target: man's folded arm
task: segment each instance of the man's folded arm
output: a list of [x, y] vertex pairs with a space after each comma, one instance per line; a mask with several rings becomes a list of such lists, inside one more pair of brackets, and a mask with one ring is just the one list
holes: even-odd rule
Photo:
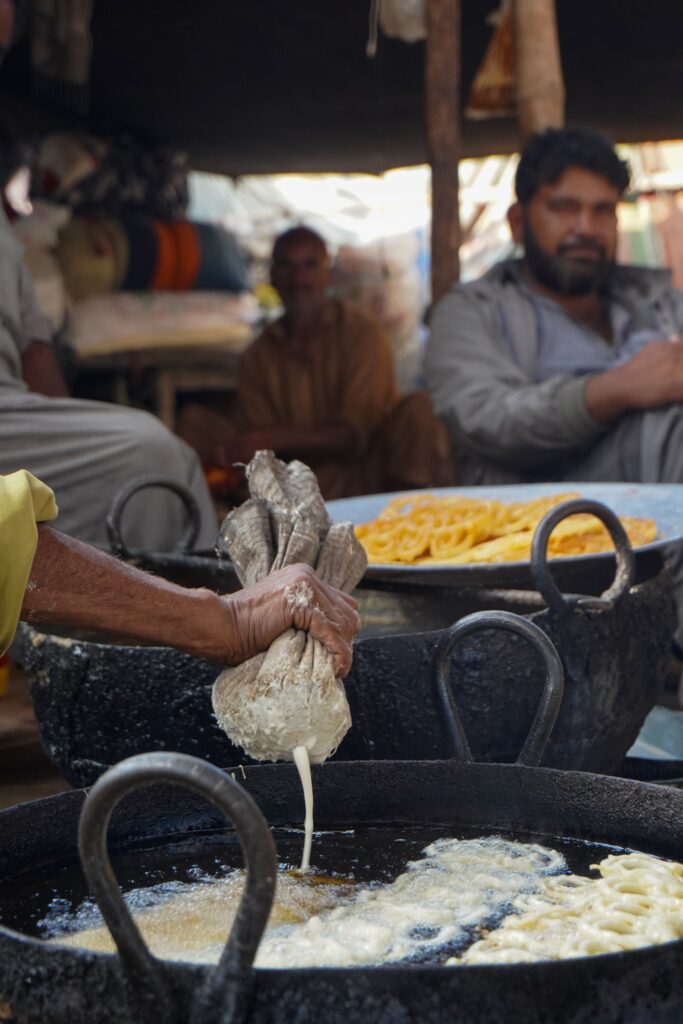
[[506, 351], [505, 342], [498, 338], [490, 310], [484, 311], [476, 297], [463, 290], [448, 296], [435, 307], [430, 324], [430, 340], [425, 368], [428, 385], [436, 413], [446, 420], [455, 438], [476, 454], [488, 460], [499, 461], [513, 469], [536, 470], [598, 436], [604, 428], [589, 412], [585, 400], [586, 379], [567, 375], [556, 376], [540, 383], [529, 380]]

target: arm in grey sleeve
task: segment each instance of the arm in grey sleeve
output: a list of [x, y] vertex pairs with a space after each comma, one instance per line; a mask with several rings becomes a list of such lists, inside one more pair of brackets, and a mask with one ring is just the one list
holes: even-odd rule
[[22, 352], [31, 342], [36, 341], [50, 344], [52, 340], [52, 328], [50, 322], [40, 310], [37, 301], [33, 281], [29, 272], [21, 259], [17, 263], [17, 271], [19, 276], [18, 289], [20, 308], [21, 337], [20, 348]]
[[445, 419], [454, 438], [474, 453], [489, 461], [500, 462], [512, 469], [525, 471], [541, 469], [601, 433], [604, 428], [589, 414], [584, 401], [585, 379], [562, 374], [537, 384], [531, 381], [511, 357], [507, 343], [501, 336], [494, 307], [467, 289], [454, 289], [436, 305], [432, 314], [425, 368], [427, 383], [436, 412]]
[[672, 287], [667, 290], [666, 294], [670, 304], [671, 315], [673, 320], [671, 327], [671, 332], [683, 335], [683, 291]]

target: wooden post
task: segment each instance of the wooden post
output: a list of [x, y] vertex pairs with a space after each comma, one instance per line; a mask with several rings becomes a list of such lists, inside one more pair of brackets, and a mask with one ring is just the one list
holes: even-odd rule
[[564, 123], [565, 92], [560, 57], [555, 6], [554, 0], [513, 0], [513, 32], [517, 105], [520, 138], [522, 145], [530, 134], [552, 127], [561, 127]]
[[432, 284], [432, 302], [437, 301], [459, 277], [459, 249], [460, 239], [458, 162], [460, 154], [460, 0], [426, 0], [427, 24], [425, 87], [426, 106], [427, 142], [432, 174], [431, 278]]

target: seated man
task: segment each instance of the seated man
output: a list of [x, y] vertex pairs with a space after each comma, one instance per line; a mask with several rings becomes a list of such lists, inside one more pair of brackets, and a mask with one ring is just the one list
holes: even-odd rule
[[[508, 212], [513, 237], [523, 248], [523, 258], [499, 263], [477, 281], [455, 286], [433, 309], [426, 367], [427, 380], [436, 411], [445, 418], [457, 447], [462, 483], [498, 483], [522, 481], [586, 481], [683, 482], [683, 294], [670, 287], [668, 271], [618, 265], [615, 261], [617, 237], [617, 204], [629, 182], [628, 168], [605, 139], [590, 130], [553, 130], [531, 137], [520, 159], [516, 177], [517, 201]], [[678, 567], [679, 602], [683, 619], [683, 571]]]
[[307, 227], [295, 227], [277, 238], [273, 249], [271, 279], [283, 302], [284, 315], [260, 334], [242, 357], [239, 379], [240, 433], [220, 414], [194, 406], [182, 411], [177, 432], [196, 448], [205, 463], [248, 462], [257, 449], [271, 449], [284, 459], [301, 458], [314, 469], [325, 499], [392, 490], [426, 487], [438, 483], [438, 466], [446, 443], [425, 393], [414, 393], [402, 399], [398, 395], [391, 352], [375, 321], [342, 301], [325, 297], [331, 279], [328, 255], [323, 239]]
[[616, 265], [617, 204], [629, 181], [628, 169], [605, 139], [590, 130], [550, 130], [531, 138], [522, 155], [516, 175], [517, 201], [508, 212], [512, 235], [525, 251], [521, 259], [502, 261], [477, 281], [455, 286], [433, 309], [426, 365], [427, 380], [436, 411], [445, 418], [458, 449], [462, 483], [492, 483], [539, 480], [683, 482], [683, 294], [671, 288], [667, 271]]
[[[107, 545], [105, 519], [114, 495], [135, 476], [154, 473], [187, 486], [199, 504], [201, 523], [197, 544], [200, 548], [213, 546], [217, 531], [216, 515], [197, 458], [150, 415], [110, 405], [70, 399], [52, 350], [50, 325], [37, 308], [32, 282], [3, 210], [0, 206], [0, 475], [24, 468], [32, 471], [54, 490], [61, 508], [60, 524], [63, 531], [102, 547]], [[175, 545], [182, 531], [183, 513], [179, 501], [171, 492], [154, 489], [133, 497], [126, 514], [125, 539], [130, 548], [168, 550]], [[0, 3], [0, 63], [16, 38], [15, 3]]]
[[[32, 282], [4, 216], [0, 210], [0, 453], [0, 474], [26, 467], [54, 490], [60, 507], [60, 524], [65, 533], [100, 546], [107, 546], [105, 519], [114, 495], [132, 478], [146, 474], [159, 475], [186, 486], [198, 502], [201, 515], [201, 528], [197, 543], [200, 548], [212, 547], [217, 533], [217, 519], [196, 454], [149, 414], [103, 403], [71, 399], [53, 353], [49, 323], [37, 309]], [[182, 534], [183, 508], [175, 494], [154, 488], [134, 497], [125, 515], [124, 534], [128, 547], [149, 550], [170, 550]]]

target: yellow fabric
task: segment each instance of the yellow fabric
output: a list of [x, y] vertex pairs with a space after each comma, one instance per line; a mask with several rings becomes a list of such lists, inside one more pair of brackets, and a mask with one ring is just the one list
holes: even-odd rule
[[0, 475], [0, 654], [4, 653], [11, 642], [18, 622], [24, 595], [37, 545], [37, 523], [54, 519], [58, 513], [53, 491], [27, 471], [21, 470], [9, 475]]

